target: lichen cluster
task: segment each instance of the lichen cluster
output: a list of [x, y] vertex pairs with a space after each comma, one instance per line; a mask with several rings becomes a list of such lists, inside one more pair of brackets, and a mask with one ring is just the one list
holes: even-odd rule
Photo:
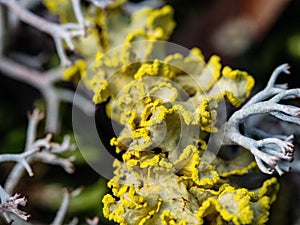
[[[111, 145], [115, 146], [116, 153], [121, 154], [123, 162], [115, 160], [115, 175], [107, 184], [112, 190], [112, 194], [107, 194], [103, 199], [105, 217], [121, 224], [256, 224], [264, 224], [268, 219], [270, 205], [275, 201], [278, 184], [275, 178], [267, 179], [259, 189], [249, 190], [232, 182], [231, 176], [239, 176], [256, 170], [256, 165], [251, 154], [243, 150], [239, 155], [231, 160], [225, 160], [210, 153], [207, 145], [211, 134], [220, 132], [217, 123], [220, 104], [225, 101], [236, 107], [240, 106], [249, 95], [254, 84], [253, 78], [245, 72], [221, 66], [219, 57], [213, 55], [206, 64], [204, 57], [199, 49], [195, 48], [187, 55], [165, 53], [163, 48], [155, 47], [155, 41], [168, 40], [175, 26], [171, 7], [165, 6], [159, 9], [145, 8], [131, 15], [122, 12], [123, 1], [119, 3], [105, 9], [85, 8], [85, 16], [92, 25], [87, 28], [87, 37], [76, 40], [76, 48], [81, 58], [64, 71], [64, 77], [68, 80], [80, 78], [94, 93], [93, 102], [98, 103], [106, 102], [107, 115], [113, 120], [118, 122], [123, 128], [119, 135], [111, 140]], [[60, 15], [61, 22], [71, 22], [73, 18], [68, 1], [45, 1], [45, 5], [54, 13]], [[201, 159], [205, 156], [215, 157], [211, 163]], [[136, 41], [144, 41], [142, 45], [136, 44]], [[123, 47], [114, 49], [119, 45]], [[87, 67], [93, 63], [92, 67]]]
[[[240, 187], [230, 182], [230, 177], [234, 175], [242, 175], [255, 168], [256, 164], [250, 154], [244, 152], [231, 161], [226, 161], [218, 157], [210, 164], [206, 164], [202, 159], [203, 154], [208, 154], [207, 143], [210, 133], [219, 131], [216, 125], [218, 102], [224, 99], [237, 107], [247, 97], [253, 84], [253, 79], [244, 72], [232, 70], [228, 67], [222, 69], [217, 57], [213, 57], [207, 64], [203, 64], [203, 57], [199, 53], [195, 59], [191, 56], [183, 57], [179, 55], [167, 56], [165, 61], [159, 62], [143, 63], [137, 70], [125, 79], [117, 80], [125, 82], [119, 87], [123, 89], [117, 94], [111, 91], [105, 99], [109, 99], [107, 113], [114, 119], [124, 126], [119, 136], [111, 140], [111, 144], [116, 147], [116, 152], [122, 154], [123, 163], [115, 159], [115, 176], [108, 184], [113, 194], [106, 195], [103, 200], [104, 206], [104, 216], [121, 224], [203, 224], [207, 222], [211, 224], [219, 224], [233, 222], [237, 224], [263, 224], [267, 221], [269, 207], [274, 200], [278, 185], [275, 178], [266, 181], [259, 189], [252, 191]], [[107, 90], [111, 90], [108, 84], [105, 88], [97, 89], [94, 99], [102, 99]], [[178, 67], [170, 66], [170, 61], [176, 59]], [[226, 84], [226, 89], [220, 89], [217, 84]], [[198, 82], [191, 80], [191, 76], [202, 81]], [[193, 70], [187, 65], [198, 65]], [[116, 79], [125, 74], [116, 74]], [[183, 67], [190, 72], [184, 72]], [[200, 89], [198, 83], [203, 85]], [[187, 100], [184, 95], [189, 95]], [[194, 54], [200, 51], [194, 50]], [[105, 79], [101, 77], [103, 84]]]

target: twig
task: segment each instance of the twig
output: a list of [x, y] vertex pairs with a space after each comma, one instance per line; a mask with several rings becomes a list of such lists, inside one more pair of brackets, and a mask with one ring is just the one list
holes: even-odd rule
[[79, 221], [77, 217], [75, 217], [70, 221], [69, 225], [77, 225]]
[[[14, 219], [11, 213], [24, 220], [27, 221], [30, 215], [18, 209], [18, 205], [25, 206], [27, 201], [24, 197], [20, 199], [18, 193], [11, 197], [8, 195], [13, 192], [13, 191], [21, 177], [25, 167], [30, 176], [34, 175], [29, 164], [29, 163], [35, 160], [51, 164], [56, 164], [62, 166], [69, 173], [73, 172], [73, 167], [72, 163], [73, 157], [68, 159], [59, 158], [56, 154], [62, 153], [74, 148], [70, 143], [70, 137], [66, 136], [61, 144], [50, 142], [52, 135], [48, 134], [45, 138], [36, 140], [37, 127], [38, 123], [44, 116], [36, 109], [32, 113], [28, 115], [29, 121], [27, 131], [27, 138], [24, 152], [21, 154], [8, 154], [0, 155], [0, 162], [9, 161], [15, 161], [19, 163], [14, 167], [6, 181], [5, 190], [0, 186], [0, 197], [1, 201], [0, 208], [0, 213], [10, 225]], [[65, 216], [69, 203], [71, 197], [78, 195], [80, 192], [80, 188], [71, 193], [65, 190], [65, 195], [60, 208], [58, 211], [53, 223], [55, 225], [63, 224], [63, 220]], [[78, 223], [78, 219], [74, 218], [70, 223], [75, 225]], [[42, 150], [41, 152], [37, 152], [38, 148]]]
[[65, 53], [63, 45], [63, 41], [65, 42], [70, 50], [74, 50], [74, 46], [72, 42], [73, 37], [81, 36], [85, 36], [85, 30], [83, 24], [83, 17], [82, 13], [80, 9], [79, 2], [78, 0], [72, 0], [73, 5], [76, 18], [80, 20], [78, 26], [71, 26], [62, 25], [50, 22], [34, 14], [25, 8], [24, 8], [14, 0], [0, 0], [0, 3], [7, 6], [11, 10], [13, 11], [15, 15], [19, 17], [22, 21], [52, 36], [56, 46], [57, 52], [61, 60], [61, 66], [67, 66], [71, 64]]
[[93, 5], [99, 8], [104, 9], [109, 5], [113, 3], [113, 0], [89, 0]]
[[7, 222], [10, 224], [14, 221], [13, 220], [10, 215], [10, 214], [14, 214], [15, 215], [23, 220], [28, 221], [28, 220], [30, 216], [29, 214], [23, 211], [18, 209], [19, 204], [20, 205], [24, 207], [25, 205], [26, 207], [27, 199], [24, 197], [21, 198], [19, 194], [15, 194], [14, 196], [10, 197], [9, 194], [0, 186], [0, 197], [1, 201], [0, 206], [0, 214], [2, 214]]
[[50, 132], [57, 133], [59, 129], [59, 104], [63, 101], [73, 103], [87, 114], [91, 114], [94, 110], [94, 105], [91, 100], [79, 95], [74, 101], [74, 92], [66, 89], [55, 87], [55, 82], [61, 80], [61, 69], [53, 69], [45, 72], [41, 72], [37, 71], [15, 62], [3, 56], [4, 57], [0, 57], [0, 71], [6, 76], [20, 81], [28, 84], [32, 86], [41, 92], [46, 102], [47, 109], [46, 116], [46, 130]]
[[95, 216], [93, 219], [87, 218], [86, 221], [88, 225], [98, 225], [100, 220], [99, 217]]
[[289, 105], [285, 105], [278, 103], [282, 100], [285, 100], [300, 97], [300, 89], [296, 89], [286, 90], [285, 86], [275, 84], [276, 79], [281, 72], [289, 73], [287, 64], [283, 64], [275, 69], [266, 88], [257, 94], [251, 99], [239, 110], [232, 115], [226, 124], [225, 133], [226, 138], [224, 143], [230, 144], [234, 143], [244, 147], [252, 152], [259, 167], [263, 173], [273, 174], [276, 170], [280, 176], [291, 169], [280, 162], [283, 161], [292, 161], [294, 158], [294, 154], [293, 135], [285, 137], [284, 136], [278, 137], [274, 136], [266, 137], [265, 138], [266, 133], [254, 130], [255, 133], [265, 137], [259, 140], [255, 140], [240, 133], [240, 127], [249, 116], [260, 114], [270, 114], [281, 120], [299, 125], [300, 125], [300, 108]]
[[74, 13], [78, 23], [79, 27], [85, 32], [85, 26], [89, 24], [84, 17], [82, 13], [80, 4], [80, 0], [70, 0], [72, 1], [73, 9]]
[[[81, 191], [81, 189], [79, 188], [70, 193], [67, 189], [64, 189], [64, 195], [63, 200], [59, 209], [51, 225], [62, 225], [70, 202], [71, 198], [78, 195]], [[72, 224], [77, 224], [78, 220], [77, 219], [73, 219], [72, 222]]]
[[279, 66], [273, 71], [273, 72], [267, 85], [264, 90], [263, 90], [259, 92], [248, 101], [243, 107], [246, 107], [254, 103], [256, 103], [267, 99], [287, 89], [287, 85], [279, 85], [281, 86], [275, 85], [275, 83], [278, 77], [282, 72], [286, 74], [290, 74], [289, 69], [289, 65], [287, 64], [283, 64]]
[[[122, 5], [123, 10], [128, 13], [131, 14], [132, 14], [137, 11], [140, 10], [145, 7], [153, 8], [157, 8], [162, 7], [165, 3], [164, 1], [160, 0], [144, 0], [146, 1], [136, 2], [126, 2], [126, 3]], [[106, 1], [102, 1], [100, 2], [105, 2]], [[99, 2], [101, 1], [97, 1]], [[95, 0], [94, 1], [95, 3]]]
[[25, 152], [21, 154], [1, 154], [0, 157], [0, 162], [2, 162], [13, 161], [18, 163], [22, 165], [26, 170], [29, 175], [29, 176], [33, 176], [33, 172], [30, 166], [27, 161], [27, 157], [31, 156], [32, 155], [37, 152], [37, 149], [34, 149], [28, 152]]
[[[43, 116], [36, 108], [30, 116], [29, 114], [29, 122], [27, 132], [27, 136], [24, 153], [20, 154], [19, 156], [15, 156], [9, 155], [10, 158], [15, 158], [20, 161], [14, 167], [6, 180], [5, 187], [6, 192], [10, 194], [13, 193], [14, 188], [16, 187], [25, 170], [25, 168], [31, 177], [33, 174], [29, 164], [33, 161], [39, 161], [50, 164], [62, 166], [68, 173], [72, 173], [74, 169], [73, 168], [72, 161], [75, 159], [72, 157], [66, 159], [58, 157], [56, 154], [62, 153], [69, 150], [73, 150], [74, 146], [70, 144], [70, 137], [66, 136], [61, 144], [51, 142], [52, 135], [48, 134], [45, 138], [39, 139], [36, 140], [37, 126], [38, 122], [42, 119]], [[26, 157], [26, 159], [23, 158]]]

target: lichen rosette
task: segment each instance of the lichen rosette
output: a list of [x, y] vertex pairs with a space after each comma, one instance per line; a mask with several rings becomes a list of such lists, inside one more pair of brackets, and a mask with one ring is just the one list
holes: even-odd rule
[[[94, 92], [93, 100], [96, 104], [105, 103], [107, 115], [123, 127], [122, 131], [110, 141], [115, 151], [122, 156], [122, 162], [116, 159], [114, 163], [115, 175], [107, 184], [113, 191], [102, 199], [104, 206], [103, 211], [105, 217], [120, 224], [237, 224], [264, 224], [268, 219], [270, 205], [275, 201], [278, 184], [276, 178], [267, 179], [258, 189], [250, 190], [232, 182], [231, 176], [240, 176], [256, 170], [256, 164], [251, 153], [243, 150], [233, 159], [225, 160], [213, 153], [217, 149], [208, 149], [210, 134], [223, 132], [217, 127], [220, 104], [228, 103], [236, 107], [240, 106], [250, 94], [255, 80], [246, 72], [232, 69], [228, 66], [222, 67], [219, 56], [212, 56], [207, 62], [199, 49], [195, 48], [185, 55], [177, 53], [167, 54], [163, 46], [157, 48], [155, 43], [168, 40], [175, 26], [172, 7], [168, 6], [157, 9], [145, 8], [130, 15], [122, 10], [123, 0], [118, 2], [107, 9], [95, 8], [88, 6], [84, 8], [84, 16], [94, 26], [88, 26], [87, 35], [74, 41], [79, 59], [71, 66], [65, 69], [63, 75], [64, 79], [76, 81], [80, 79]], [[74, 18], [69, 1], [45, 1], [44, 2], [51, 12], [58, 15], [61, 23], [72, 22]], [[202, 158], [210, 154], [214, 160], [209, 163]]]

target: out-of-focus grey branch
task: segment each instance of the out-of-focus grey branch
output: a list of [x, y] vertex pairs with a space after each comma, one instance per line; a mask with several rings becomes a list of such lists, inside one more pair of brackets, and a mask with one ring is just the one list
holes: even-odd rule
[[273, 135], [267, 136], [268, 134], [264, 132], [252, 128], [248, 134], [253, 134], [263, 139], [258, 140], [248, 137], [240, 132], [240, 126], [244, 124], [245, 120], [252, 115], [269, 114], [283, 121], [300, 125], [300, 108], [290, 105], [286, 105], [279, 103], [281, 101], [300, 97], [300, 89], [296, 89], [286, 90], [286, 85], [276, 85], [275, 82], [279, 74], [282, 72], [289, 74], [289, 67], [287, 64], [283, 64], [275, 69], [265, 89], [254, 96], [239, 110], [232, 115], [225, 126], [225, 140], [224, 144], [237, 144], [244, 147], [250, 151], [254, 156], [258, 166], [263, 173], [273, 174], [276, 170], [280, 176], [291, 169], [283, 163], [287, 161], [291, 162], [294, 158], [294, 154], [293, 135], [287, 136], [282, 135], [280, 136]]
[[26, 170], [29, 175], [29, 176], [33, 176], [33, 172], [30, 166], [27, 161], [27, 158], [37, 152], [37, 149], [33, 149], [33, 150], [26, 152], [25, 152], [21, 154], [1, 154], [0, 157], [0, 163], [2, 162], [13, 161], [21, 164]]
[[38, 54], [33, 56], [20, 52], [15, 52], [11, 51], [7, 53], [7, 55], [8, 57], [29, 67], [33, 69], [37, 69], [37, 70], [41, 69], [44, 64], [46, 63], [49, 58], [49, 54], [45, 52], [42, 52]]
[[[145, 1], [137, 2], [138, 3], [132, 2], [126, 2], [122, 7], [124, 11], [130, 14], [131, 14], [139, 10], [140, 10], [145, 7], [153, 8], [157, 8], [161, 7], [166, 3], [162, 0], [143, 0]], [[105, 1], [101, 1], [93, 0], [93, 2], [107, 2]]]
[[0, 71], [4, 75], [13, 79], [15, 79], [28, 84], [39, 90], [42, 94], [46, 102], [46, 130], [50, 132], [57, 133], [59, 130], [59, 108], [60, 102], [65, 102], [72, 103], [78, 107], [82, 110], [87, 114], [90, 114], [94, 112], [94, 105], [91, 100], [83, 96], [80, 96], [74, 99], [74, 92], [66, 89], [60, 88], [55, 86], [55, 82], [60, 81], [62, 76], [60, 68], [53, 69], [45, 72], [41, 72], [27, 67], [11, 60], [6, 57], [2, 56], [0, 59]]
[[[9, 35], [19, 26], [20, 22], [19, 18], [15, 14], [11, 13], [6, 13], [8, 14], [6, 20], [7, 18], [7, 25], [6, 27], [9, 34]], [[19, 3], [22, 7], [27, 9], [30, 10], [34, 8], [41, 3], [42, 0], [34, 0], [36, 1], [28, 0], [21, 0], [23, 1], [19, 1]]]
[[44, 32], [49, 34], [53, 39], [55, 43], [56, 49], [61, 61], [61, 66], [67, 66], [71, 64], [65, 53], [63, 45], [63, 41], [65, 42], [70, 50], [74, 50], [74, 46], [72, 42], [72, 38], [85, 35], [84, 18], [81, 11], [80, 4], [80, 0], [72, 0], [73, 7], [75, 15], [78, 20], [78, 24], [64, 24], [62, 25], [50, 22], [34, 14], [14, 0], [0, 0], [0, 4], [7, 6], [19, 19], [28, 24]]
[[[80, 187], [79, 189], [77, 189], [72, 192], [70, 192], [66, 189], [64, 189], [64, 195], [63, 200], [59, 209], [51, 225], [63, 225], [64, 219], [67, 212], [67, 211], [71, 198], [77, 196], [81, 191]], [[68, 224], [72, 224], [76, 225], [78, 223], [78, 219], [76, 218], [75, 218]]]
[[[45, 99], [46, 103], [47, 116], [46, 119], [46, 130], [50, 132], [56, 133], [60, 130], [59, 115], [60, 102], [63, 101], [73, 103], [74, 92], [66, 89], [56, 87], [54, 82], [61, 81], [61, 69], [54, 69], [46, 72], [42, 72], [35, 70], [11, 60], [3, 55], [3, 50], [7, 33], [5, 29], [7, 26], [5, 25], [7, 17], [6, 13], [7, 8], [13, 11], [15, 16], [24, 22], [29, 24], [51, 35], [56, 43], [57, 51], [63, 65], [69, 64], [63, 48], [62, 41], [65, 41], [70, 49], [73, 50], [74, 48], [72, 41], [72, 37], [81, 36], [85, 34], [85, 26], [88, 24], [82, 14], [80, 4], [80, 0], [71, 0], [76, 18], [79, 23], [56, 24], [39, 17], [32, 13], [23, 5], [14, 0], [0, 0], [0, 72], [9, 77], [27, 83], [40, 91]], [[94, 106], [90, 99], [79, 96], [74, 102], [74, 104], [88, 114], [94, 112]]]
[[[14, 189], [17, 185], [23, 174], [26, 169], [31, 177], [33, 173], [29, 164], [34, 161], [38, 161], [54, 165], [58, 165], [64, 168], [68, 173], [72, 173], [74, 171], [72, 162], [74, 159], [74, 157], [66, 158], [60, 158], [57, 154], [72, 150], [76, 147], [70, 143], [70, 137], [66, 136], [61, 144], [52, 142], [51, 141], [52, 136], [49, 133], [45, 138], [39, 139], [36, 138], [38, 122], [43, 118], [43, 115], [36, 108], [30, 116], [29, 114], [29, 122], [27, 130], [27, 136], [25, 148], [24, 153], [20, 154], [19, 156], [9, 155], [8, 158], [14, 157], [20, 159], [20, 160], [14, 167], [6, 180], [5, 189], [8, 194], [12, 194]], [[4, 158], [6, 157], [4, 154]]]
[[99, 8], [104, 9], [115, 1], [111, 0], [89, 0], [93, 5]]
[[[127, 2], [122, 5], [123, 10], [128, 13], [131, 14], [145, 7], [154, 8], [158, 8], [164, 5], [166, 3], [162, 0], [143, 0], [145, 1], [137, 2]], [[89, 0], [94, 6], [98, 8], [105, 9], [111, 5], [114, 4], [115, 0]]]
[[[31, 217], [28, 213], [18, 209], [18, 205], [26, 206], [27, 200], [25, 197], [21, 197], [18, 193], [11, 197], [3, 188], [0, 184], [0, 215], [2, 215], [8, 224], [12, 224], [15, 220], [15, 224], [22, 225], [20, 224], [32, 225], [26, 221]], [[71, 198], [76, 196], [80, 194], [82, 188], [79, 188], [71, 192], [70, 193], [67, 189], [63, 189], [64, 195], [63, 199], [54, 219], [51, 225], [61, 225], [65, 224], [64, 221], [70, 202]], [[78, 218], [74, 217], [68, 224], [73, 225], [78, 225]], [[89, 224], [93, 225], [97, 225], [99, 220], [96, 216]]]
[[94, 219], [87, 218], [86, 221], [88, 225], [98, 225], [100, 220], [99, 217], [95, 216], [97, 217], [92, 218]]
[[289, 70], [289, 66], [288, 64], [284, 64], [282, 65], [277, 67], [273, 72], [267, 85], [263, 90], [259, 92], [250, 99], [243, 107], [246, 107], [250, 105], [267, 99], [277, 94], [286, 90], [287, 88], [287, 84], [276, 85], [275, 83], [278, 77], [282, 72], [286, 74], [290, 74]]

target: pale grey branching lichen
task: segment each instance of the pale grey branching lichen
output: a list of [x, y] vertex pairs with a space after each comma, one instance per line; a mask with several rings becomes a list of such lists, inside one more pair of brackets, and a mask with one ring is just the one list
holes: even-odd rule
[[86, 219], [87, 224], [90, 225], [98, 225], [99, 223], [99, 219], [100, 221], [99, 217], [95, 216], [95, 217], [91, 219], [89, 218]]
[[[56, 83], [62, 80], [62, 73], [61, 68], [52, 69], [48, 71], [42, 72], [21, 64], [10, 59], [4, 55], [4, 49], [0, 48], [0, 72], [4, 75], [28, 84], [37, 89], [41, 92], [46, 102], [47, 117], [46, 118], [46, 130], [50, 132], [56, 133], [60, 130], [59, 115], [60, 103], [63, 102], [73, 103], [77, 106], [85, 112], [89, 114], [94, 111], [94, 107], [91, 101], [80, 95], [74, 102], [74, 92], [65, 88], [57, 87]], [[34, 14], [14, 0], [12, 1], [2, 0], [0, 1], [1, 9], [1, 44], [4, 45], [8, 38], [9, 29], [4, 29], [5, 25], [5, 6], [13, 12], [20, 20], [33, 26], [40, 30], [45, 32], [51, 35], [55, 42], [58, 54], [61, 60], [61, 64], [64, 66], [70, 65], [70, 61], [66, 56], [63, 44], [63, 40], [71, 50], [75, 49], [72, 39], [74, 37], [83, 36], [85, 33], [85, 26], [89, 24], [85, 19], [82, 14], [79, 0], [72, 0], [71, 2], [77, 23], [70, 23], [58, 24], [50, 22]]]
[[87, 114], [91, 114], [94, 110], [94, 106], [90, 100], [83, 96], [79, 94], [74, 101], [74, 91], [64, 88], [55, 86], [56, 82], [63, 80], [62, 79], [62, 71], [59, 69], [52, 69], [48, 71], [42, 72], [30, 68], [26, 66], [16, 62], [4, 56], [0, 56], [0, 70], [4, 75], [17, 80], [28, 84], [40, 91], [44, 98], [46, 102], [46, 130], [50, 132], [56, 133], [60, 130], [59, 115], [59, 111], [61, 102], [65, 102], [72, 103], [75, 105]]
[[33, 173], [31, 168], [27, 161], [27, 157], [28, 157], [33, 154], [37, 152], [38, 150], [39, 149], [35, 149], [19, 154], [1, 154], [0, 157], [0, 163], [2, 162], [6, 162], [11, 161], [16, 162], [22, 164], [24, 168], [25, 168], [29, 175], [29, 176], [33, 176]]
[[[3, 155], [4, 161], [15, 161], [19, 162], [14, 166], [8, 177], [4, 186], [6, 191], [10, 194], [12, 194], [14, 189], [17, 185], [25, 170], [26, 170], [31, 177], [34, 174], [29, 164], [34, 161], [39, 161], [45, 163], [54, 165], [58, 165], [64, 168], [68, 173], [72, 173], [74, 171], [72, 162], [74, 159], [74, 157], [67, 158], [63, 158], [59, 157], [59, 154], [70, 150], [74, 150], [75, 146], [70, 143], [70, 136], [65, 136], [63, 141], [61, 144], [53, 142], [51, 142], [52, 135], [48, 134], [45, 138], [37, 139], [37, 126], [39, 121], [43, 118], [43, 114], [40, 113], [39, 110], [35, 109], [32, 114], [29, 115], [29, 122], [27, 130], [27, 137], [24, 152], [18, 155], [15, 154]], [[2, 156], [0, 154], [0, 162]]]
[[[62, 202], [60, 207], [56, 214], [56, 215], [51, 225], [59, 225], [63, 224], [65, 216], [66, 216], [67, 210], [70, 203], [71, 198], [76, 196], [80, 194], [81, 190], [80, 188], [79, 188], [75, 190], [71, 192], [70, 192], [66, 189], [63, 190], [64, 194]], [[68, 224], [72, 225], [76, 225], [78, 223], [78, 219], [76, 217], [72, 219], [72, 221]]]
[[[28, 115], [29, 121], [27, 130], [27, 134], [24, 152], [17, 154], [0, 154], [0, 162], [12, 161], [17, 163], [13, 168], [7, 178], [4, 187], [0, 186], [0, 197], [1, 201], [0, 208], [0, 215], [1, 213], [8, 224], [15, 220], [17, 224], [23, 222], [17, 220], [16, 215], [19, 219], [27, 221], [29, 219], [30, 215], [23, 211], [18, 209], [18, 205], [25, 206], [27, 201], [24, 197], [21, 198], [19, 194], [12, 195], [24, 172], [26, 170], [30, 177], [34, 175], [34, 173], [30, 164], [35, 161], [41, 162], [54, 165], [58, 165], [64, 168], [68, 173], [72, 173], [74, 171], [73, 162], [75, 158], [72, 156], [68, 158], [62, 158], [59, 154], [69, 151], [73, 151], [76, 147], [70, 142], [70, 138], [67, 134], [61, 143], [51, 142], [52, 136], [50, 133], [43, 138], [37, 139], [37, 128], [39, 121], [45, 116], [36, 108], [32, 113]], [[66, 213], [71, 197], [78, 195], [80, 193], [80, 189], [76, 189], [75, 191], [71, 192], [64, 190], [64, 195], [63, 200], [55, 218], [52, 223], [54, 225], [59, 225], [63, 224]], [[70, 223], [76, 225], [78, 221], [75, 217]]]
[[32, 13], [28, 10], [20, 5], [18, 1], [12, 0], [0, 0], [0, 4], [6, 5], [9, 9], [13, 11], [15, 15], [19, 17], [20, 20], [35, 27], [41, 31], [45, 32], [52, 36], [55, 43], [58, 55], [60, 57], [62, 66], [67, 66], [71, 64], [65, 53], [63, 45], [63, 41], [66, 43], [70, 50], [74, 50], [75, 48], [72, 42], [73, 37], [83, 36], [85, 33], [85, 20], [82, 14], [79, 0], [72, 0], [73, 7], [76, 18], [79, 23], [56, 24], [48, 21]]
[[11, 214], [13, 214], [17, 216], [21, 219], [27, 221], [29, 221], [28, 220], [30, 216], [29, 214], [19, 209], [18, 208], [19, 205], [24, 207], [25, 205], [26, 207], [27, 199], [24, 197], [20, 197], [20, 195], [18, 194], [13, 195], [15, 196], [10, 197], [4, 189], [3, 189], [0, 184], [0, 201], [1, 199], [0, 206], [0, 214], [3, 215], [3, 216], [8, 223], [12, 223], [13, 219], [11, 218]]
[[[31, 215], [17, 208], [19, 206], [25, 207], [27, 203], [27, 199], [24, 197], [20, 197], [20, 194], [15, 194], [11, 197], [0, 185], [0, 215], [2, 215], [8, 224], [21, 224], [32, 225], [28, 221]], [[80, 193], [81, 189], [80, 188], [71, 192], [66, 189], [63, 190], [64, 194], [60, 207], [57, 212], [55, 217], [51, 223], [51, 225], [63, 225], [67, 210], [69, 206], [71, 198], [76, 196]], [[77, 217], [75, 217], [67, 224], [72, 225], [77, 225], [79, 221]], [[98, 222], [95, 218], [92, 222]], [[22, 220], [28, 222], [23, 224]], [[95, 225], [98, 223], [93, 223]]]
[[240, 127], [248, 117], [259, 114], [269, 114], [283, 121], [300, 125], [300, 109], [295, 106], [283, 104], [280, 102], [282, 101], [300, 97], [300, 89], [295, 89], [287, 90], [287, 85], [274, 84], [279, 74], [283, 72], [289, 74], [289, 67], [287, 64], [283, 64], [275, 69], [265, 89], [255, 95], [239, 110], [233, 114], [226, 124], [225, 132], [227, 140], [225, 141], [231, 140], [230, 141], [246, 148], [254, 155], [258, 166], [265, 173], [271, 174], [276, 171], [281, 175], [285, 172], [290, 171], [290, 167], [286, 166], [282, 161], [292, 161], [294, 158], [294, 154], [293, 135], [289, 136], [274, 136], [258, 130], [253, 131], [259, 136], [262, 136], [262, 139], [258, 140], [246, 136], [240, 133]]
[[[265, 224], [268, 219], [270, 206], [275, 200], [279, 185], [276, 178], [270, 178], [254, 191], [231, 182], [231, 177], [257, 172], [257, 165], [263, 172], [270, 173], [276, 171], [281, 174], [290, 169], [278, 160], [288, 161], [293, 159], [293, 136], [273, 135], [247, 126], [246, 119], [252, 115], [269, 113], [286, 121], [293, 120], [296, 115], [298, 108], [281, 104], [279, 99], [286, 99], [289, 94], [286, 85], [275, 84], [277, 76], [282, 72], [288, 72], [288, 66], [284, 65], [275, 70], [265, 90], [254, 96], [227, 121], [222, 129], [217, 129], [219, 105], [224, 101], [238, 107], [249, 97], [255, 80], [244, 71], [234, 70], [227, 66], [222, 68], [219, 57], [213, 56], [206, 62], [200, 50], [195, 48], [184, 56], [177, 53], [169, 55], [161, 47], [160, 58], [147, 58], [156, 54], [153, 41], [168, 39], [175, 25], [172, 19], [173, 12], [171, 7], [165, 6], [159, 9], [142, 9], [127, 17], [123, 15], [124, 3], [110, 11], [110, 7], [98, 7], [93, 12], [92, 22], [102, 28], [100, 33], [90, 26], [88, 39], [76, 42], [78, 51], [82, 57], [70, 67], [64, 70], [64, 77], [69, 80], [81, 78], [86, 86], [94, 92], [93, 100], [96, 104], [105, 102], [107, 115], [123, 127], [119, 135], [111, 139], [111, 145], [115, 147], [115, 152], [121, 155], [123, 162], [115, 160], [114, 165], [115, 169], [114, 176], [107, 185], [113, 190], [103, 198], [103, 212], [105, 217], [120, 224], [254, 224]], [[209, 136], [216, 133], [225, 135], [224, 145], [238, 144], [250, 151], [242, 150], [237, 157], [227, 161], [214, 154], [215, 159], [207, 165], [204, 156], [210, 155], [208, 144]], [[46, 6], [63, 21], [71, 17], [69, 11], [62, 11], [61, 7], [70, 8], [67, 4], [45, 0]], [[253, 139], [250, 131], [263, 137], [257, 140]], [[135, 46], [135, 41], [144, 41], [141, 49]], [[113, 48], [119, 45], [124, 47], [117, 50]], [[86, 68], [94, 61], [92, 69]], [[193, 103], [195, 107], [188, 107], [189, 103]], [[126, 28], [124, 28], [124, 16], [126, 20]], [[182, 133], [182, 127], [188, 127]], [[184, 91], [187, 96], [182, 97]]]
[[[155, 52], [154, 41], [164, 41], [168, 40], [175, 26], [172, 7], [165, 6], [158, 9], [146, 8], [127, 14], [124, 12], [125, 0], [107, 1], [90, 0], [81, 12], [79, 0], [63, 1], [43, 0], [45, 6], [54, 14], [59, 16], [60, 24], [54, 24], [34, 15], [26, 9], [20, 7], [16, 1], [0, 0], [1, 4], [16, 12], [21, 20], [49, 34], [53, 37], [62, 64], [71, 66], [63, 69], [63, 75], [66, 80], [78, 81], [82, 79], [85, 85], [94, 92], [93, 100], [96, 104], [106, 103], [107, 116], [123, 127], [118, 137], [111, 138], [111, 144], [122, 158], [122, 162], [116, 159], [114, 176], [107, 184], [113, 191], [102, 199], [104, 217], [123, 225], [162, 224], [266, 224], [271, 204], [275, 201], [279, 185], [276, 178], [267, 179], [255, 189], [251, 190], [232, 182], [232, 177], [260, 171], [270, 174], [276, 172], [281, 175], [290, 169], [286, 164], [294, 158], [293, 136], [271, 135], [247, 124], [247, 118], [260, 114], [269, 114], [283, 121], [299, 125], [299, 108], [282, 102], [300, 96], [299, 89], [287, 90], [286, 84], [275, 84], [277, 77], [282, 72], [289, 73], [288, 65], [284, 64], [276, 69], [265, 89], [254, 96], [231, 116], [221, 129], [217, 128], [220, 103], [225, 102], [239, 108], [250, 95], [255, 80], [246, 72], [232, 69], [228, 66], [222, 67], [219, 57], [213, 56], [206, 62], [200, 50], [196, 48], [185, 55], [174, 53], [170, 54], [162, 48]], [[62, 144], [51, 143], [51, 136], [36, 140], [36, 126], [41, 114], [33, 112], [29, 126], [25, 152], [19, 155], [3, 155], [2, 161], [10, 159], [18, 163], [8, 178], [5, 189], [10, 195], [25, 169], [31, 174], [30, 162], [36, 160], [60, 165], [72, 173], [71, 160], [58, 158], [56, 154], [65, 151], [70, 145], [67, 137]], [[47, 124], [53, 130], [57, 130], [58, 106], [59, 101], [71, 101], [75, 93], [54, 87], [54, 83], [61, 78], [61, 68], [55, 72], [48, 71], [43, 73], [31, 70], [2, 56], [0, 70], [8, 76], [28, 83], [41, 91], [46, 100], [48, 113]], [[224, 145], [238, 145], [244, 148], [234, 159], [226, 160], [209, 151], [209, 140], [212, 135], [225, 133]], [[71, 195], [66, 192], [64, 199], [53, 224], [61, 224]], [[71, 65], [66, 56], [63, 41], [71, 51], [75, 49], [80, 58]], [[74, 103], [85, 109], [88, 101], [80, 98]], [[140, 48], [135, 48], [135, 41], [147, 43]], [[209, 154], [214, 160], [208, 163], [203, 158]], [[113, 48], [120, 45], [124, 48], [119, 51]], [[155, 55], [159, 53], [159, 58], [147, 58]], [[95, 218], [90, 224], [99, 223]], [[87, 67], [94, 62], [92, 70]], [[189, 107], [190, 102], [196, 107]], [[75, 218], [71, 223], [77, 223]]]

